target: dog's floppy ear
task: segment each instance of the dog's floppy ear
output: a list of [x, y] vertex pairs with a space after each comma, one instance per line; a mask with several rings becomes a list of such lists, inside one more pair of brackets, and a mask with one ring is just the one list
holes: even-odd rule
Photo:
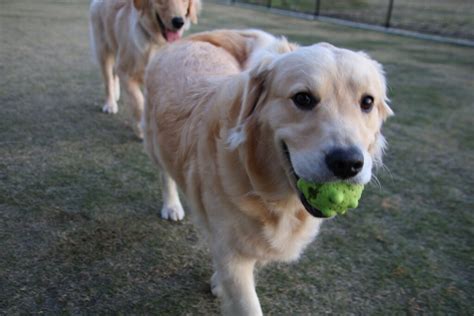
[[395, 115], [394, 114], [394, 113], [390, 107], [389, 104], [390, 101], [386, 94], [387, 86], [385, 75], [385, 72], [382, 65], [376, 61], [372, 60], [375, 64], [381, 79], [383, 87], [382, 86], [383, 92], [383, 98], [382, 103], [379, 110], [382, 118], [384, 122], [388, 117]]
[[245, 87], [244, 93], [242, 99], [241, 110], [238, 121], [240, 124], [246, 121], [256, 109], [258, 104], [263, 99], [265, 87], [265, 80], [269, 71], [269, 60], [264, 60], [261, 64], [251, 70], [248, 77]]
[[201, 1], [199, 0], [189, 0], [189, 4], [188, 9], [187, 16], [193, 24], [197, 24], [198, 20], [198, 15], [201, 9]]
[[389, 117], [394, 115], [394, 113], [390, 107], [389, 105], [389, 101], [390, 101], [386, 94], [387, 86], [385, 75], [385, 72], [382, 65], [380, 63], [373, 59], [366, 53], [362, 51], [359, 51], [358, 53], [371, 61], [375, 67], [380, 78], [382, 86], [382, 90], [383, 99], [381, 105], [380, 103], [379, 111], [381, 115], [383, 121], [384, 121]]
[[388, 104], [389, 100], [390, 99], [386, 98], [385, 99], [383, 102], [381, 109], [381, 115], [384, 122], [388, 117], [395, 115], [393, 111]]
[[259, 106], [265, 99], [267, 94], [266, 87], [266, 82], [270, 69], [271, 58], [267, 58], [262, 60], [259, 64], [250, 70], [246, 75], [243, 83], [244, 87], [241, 102], [241, 106], [236, 126], [230, 130], [230, 133], [228, 139], [228, 144], [230, 149], [235, 149], [246, 140], [246, 124]]
[[[372, 59], [369, 55], [364, 52], [357, 52], [367, 58], [372, 62], [379, 76], [381, 83], [382, 95], [382, 99], [378, 106], [378, 110], [381, 116], [382, 122], [394, 114], [392, 110], [389, 105], [389, 99], [386, 93], [387, 87], [385, 75], [385, 72], [382, 65], [376, 61]], [[382, 157], [384, 152], [387, 145], [386, 141], [380, 130], [376, 136], [375, 140], [369, 147], [369, 151], [372, 155], [374, 166], [377, 168], [383, 166]]]

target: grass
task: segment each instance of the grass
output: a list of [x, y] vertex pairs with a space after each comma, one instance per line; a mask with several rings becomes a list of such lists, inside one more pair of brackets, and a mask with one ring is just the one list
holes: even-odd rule
[[[456, 0], [452, 1], [436, 0], [394, 0], [390, 24], [393, 27], [419, 32], [474, 40], [474, 4], [469, 0]], [[320, 0], [319, 14], [323, 16], [332, 17], [359, 22], [385, 26], [387, 13], [389, 5], [389, 0]], [[313, 14], [316, 10], [316, 0], [235, 0], [239, 2], [256, 4], [266, 6], [270, 4], [275, 8]]]
[[[0, 7], [0, 238], [0, 314], [119, 314], [206, 315], [219, 314], [218, 302], [209, 293], [208, 282], [212, 272], [208, 253], [187, 217], [183, 223], [171, 223], [159, 219], [160, 193], [157, 174], [131, 131], [123, 102], [116, 117], [102, 114], [103, 90], [97, 67], [91, 63], [87, 35], [87, 1], [16, 0], [1, 2]], [[235, 7], [206, 4], [199, 24], [193, 31], [227, 27], [253, 27], [284, 35], [303, 44], [325, 41], [353, 49], [363, 49], [385, 65], [395, 115], [383, 129], [391, 145], [385, 160], [388, 170], [379, 171], [381, 186], [371, 185], [366, 190], [359, 210], [325, 223], [320, 235], [296, 264], [273, 264], [258, 271], [258, 291], [265, 314], [441, 314], [472, 315], [474, 291], [473, 248], [474, 126], [474, 50], [268, 14]]]

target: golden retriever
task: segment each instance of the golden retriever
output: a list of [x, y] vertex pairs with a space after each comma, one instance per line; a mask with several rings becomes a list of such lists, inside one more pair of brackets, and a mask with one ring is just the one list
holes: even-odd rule
[[142, 139], [142, 131], [139, 124], [142, 116], [144, 99], [140, 87], [143, 82], [144, 70], [151, 55], [168, 42], [172, 42], [180, 38], [184, 30], [189, 28], [191, 22], [197, 24], [197, 16], [201, 5], [200, 0], [92, 0], [90, 8], [90, 32], [91, 42], [95, 56], [100, 66], [106, 90], [106, 101], [102, 111], [115, 114], [118, 110], [117, 102], [120, 95], [120, 88], [119, 79], [124, 86], [134, 119], [134, 129], [137, 135]]
[[168, 46], [150, 61], [145, 78], [145, 147], [151, 158], [161, 170], [163, 197], [162, 218], [181, 220], [184, 214], [177, 191], [176, 182], [189, 201], [195, 223], [205, 235], [210, 247], [215, 271], [211, 279], [211, 291], [222, 299], [223, 314], [228, 315], [262, 315], [255, 287], [253, 273], [255, 265], [275, 260], [288, 261], [297, 259], [303, 250], [316, 236], [323, 219], [313, 216], [319, 213], [305, 201], [295, 185], [298, 177], [317, 182], [341, 180], [364, 184], [370, 181], [373, 167], [380, 163], [385, 142], [381, 132], [382, 122], [393, 113], [387, 103], [385, 80], [381, 65], [364, 53], [341, 49], [325, 43], [303, 47], [255, 30], [242, 31], [221, 30], [197, 34]]

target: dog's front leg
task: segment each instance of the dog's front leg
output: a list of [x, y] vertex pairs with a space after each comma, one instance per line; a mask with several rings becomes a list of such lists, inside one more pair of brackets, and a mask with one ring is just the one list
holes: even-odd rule
[[127, 102], [129, 106], [132, 113], [133, 119], [132, 126], [137, 136], [141, 139], [143, 139], [143, 129], [141, 123], [144, 107], [144, 97], [140, 87], [140, 83], [139, 81], [125, 75], [121, 77], [124, 84], [127, 97]]
[[104, 51], [101, 53], [100, 60], [100, 64], [103, 78], [105, 86], [106, 96], [106, 101], [102, 109], [104, 113], [109, 113], [114, 114], [118, 112], [118, 107], [117, 102], [119, 98], [120, 91], [120, 87], [117, 83], [117, 77], [114, 73], [114, 69], [115, 59], [113, 55], [108, 53]]
[[182, 220], [184, 217], [184, 211], [180, 201], [177, 186], [175, 182], [162, 167], [161, 173], [162, 187], [162, 195], [163, 205], [161, 211], [161, 217], [164, 219], [168, 219], [174, 221]]
[[223, 257], [222, 254], [215, 259], [216, 265], [216, 270], [212, 281], [215, 291], [218, 286], [223, 303], [223, 315], [254, 316], [262, 315], [262, 312], [255, 288], [254, 274], [253, 273], [256, 260], [235, 255]]

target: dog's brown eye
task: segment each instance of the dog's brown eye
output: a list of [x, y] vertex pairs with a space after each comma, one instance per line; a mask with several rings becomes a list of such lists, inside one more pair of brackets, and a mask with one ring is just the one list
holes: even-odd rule
[[309, 93], [305, 92], [301, 92], [296, 94], [292, 97], [292, 100], [297, 107], [303, 110], [311, 110], [316, 106], [319, 101], [319, 100]]
[[367, 112], [367, 113], [371, 111], [373, 107], [374, 103], [374, 99], [372, 96], [368, 95], [364, 95], [361, 100], [360, 103], [360, 104], [362, 111]]

